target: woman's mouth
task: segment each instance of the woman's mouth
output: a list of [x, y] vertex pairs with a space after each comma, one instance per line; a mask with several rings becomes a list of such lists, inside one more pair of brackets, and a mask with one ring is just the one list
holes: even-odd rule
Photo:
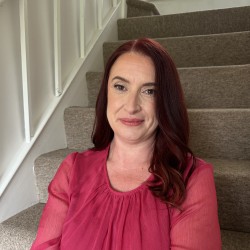
[[140, 119], [132, 118], [134, 119], [126, 118], [121, 118], [120, 120], [124, 125], [131, 126], [138, 126], [142, 124], [144, 120]]

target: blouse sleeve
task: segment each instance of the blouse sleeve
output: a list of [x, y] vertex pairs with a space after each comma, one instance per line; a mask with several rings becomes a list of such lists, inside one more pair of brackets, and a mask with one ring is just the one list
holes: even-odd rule
[[36, 238], [30, 250], [42, 250], [46, 249], [53, 250], [60, 249], [60, 243], [63, 223], [67, 213], [69, 204], [69, 189], [70, 177], [75, 158], [77, 153], [74, 153], [67, 156], [61, 164], [56, 174], [50, 184], [48, 190], [49, 194], [48, 200], [43, 211], [40, 221]]
[[205, 163], [196, 168], [188, 181], [186, 198], [180, 210], [176, 209], [172, 209], [171, 222], [171, 231], [170, 235], [171, 239], [171, 249], [174, 250], [201, 250], [199, 249], [208, 250], [220, 250], [221, 248], [220, 228], [218, 220], [217, 201], [212, 166]]

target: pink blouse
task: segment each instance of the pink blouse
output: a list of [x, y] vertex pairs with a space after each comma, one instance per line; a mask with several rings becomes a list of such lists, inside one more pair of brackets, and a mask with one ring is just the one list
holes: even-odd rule
[[[189, 180], [187, 187], [187, 196], [182, 206], [182, 211], [175, 208], [169, 208], [153, 195], [145, 183], [130, 192], [119, 192], [112, 189], [107, 172], [106, 163], [108, 152], [108, 148], [102, 151], [95, 151], [89, 150], [82, 153], [72, 153], [63, 161], [49, 187], [49, 198], [42, 215], [38, 230], [37, 237], [32, 246], [32, 250], [47, 249], [80, 250], [161, 250], [165, 249], [182, 250], [216, 250], [221, 249], [220, 230], [218, 221], [216, 196], [212, 166], [197, 158], [197, 165]], [[192, 164], [191, 160], [184, 175], [186, 176]]]

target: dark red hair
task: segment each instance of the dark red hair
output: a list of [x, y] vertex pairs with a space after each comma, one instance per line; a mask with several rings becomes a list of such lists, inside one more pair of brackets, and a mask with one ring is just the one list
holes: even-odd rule
[[112, 141], [114, 134], [108, 122], [106, 113], [107, 105], [107, 88], [110, 71], [117, 58], [125, 53], [132, 52], [139, 53], [149, 57], [153, 61], [155, 69], [155, 74], [156, 90], [155, 99], [156, 115], [159, 123], [156, 133], [155, 144], [149, 171], [153, 173], [155, 177], [154, 182], [149, 183], [149, 187], [153, 194], [158, 197], [164, 202], [171, 205], [177, 206], [181, 204], [185, 197], [185, 182], [183, 176], [184, 171], [187, 165], [188, 157], [194, 157], [188, 146], [189, 138], [189, 125], [187, 111], [184, 100], [184, 97], [178, 73], [175, 64], [165, 49], [157, 42], [150, 39], [145, 38], [127, 42], [120, 46], [110, 57], [106, 65], [100, 90], [96, 104], [96, 115], [94, 129], [92, 135], [92, 140], [95, 146], [94, 150], [101, 150], [107, 147]]

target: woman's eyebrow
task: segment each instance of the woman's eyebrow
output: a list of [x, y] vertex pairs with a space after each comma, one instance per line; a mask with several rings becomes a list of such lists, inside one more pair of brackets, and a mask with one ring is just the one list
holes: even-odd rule
[[124, 82], [128, 83], [130, 82], [126, 79], [120, 76], [114, 76], [116, 77], [112, 78], [112, 81], [116, 80], [120, 80]]
[[[120, 76], [116, 76], [112, 78], [112, 81], [116, 80], [120, 80], [127, 83], [130, 83], [129, 80], [125, 79], [125, 78]], [[147, 82], [149, 83], [145, 83], [141, 86], [154, 86], [157, 84], [154, 82]]]
[[154, 82], [148, 82], [150, 83], [146, 83], [141, 86], [150, 86], [148, 87], [152, 86], [155, 86], [157, 84]]

